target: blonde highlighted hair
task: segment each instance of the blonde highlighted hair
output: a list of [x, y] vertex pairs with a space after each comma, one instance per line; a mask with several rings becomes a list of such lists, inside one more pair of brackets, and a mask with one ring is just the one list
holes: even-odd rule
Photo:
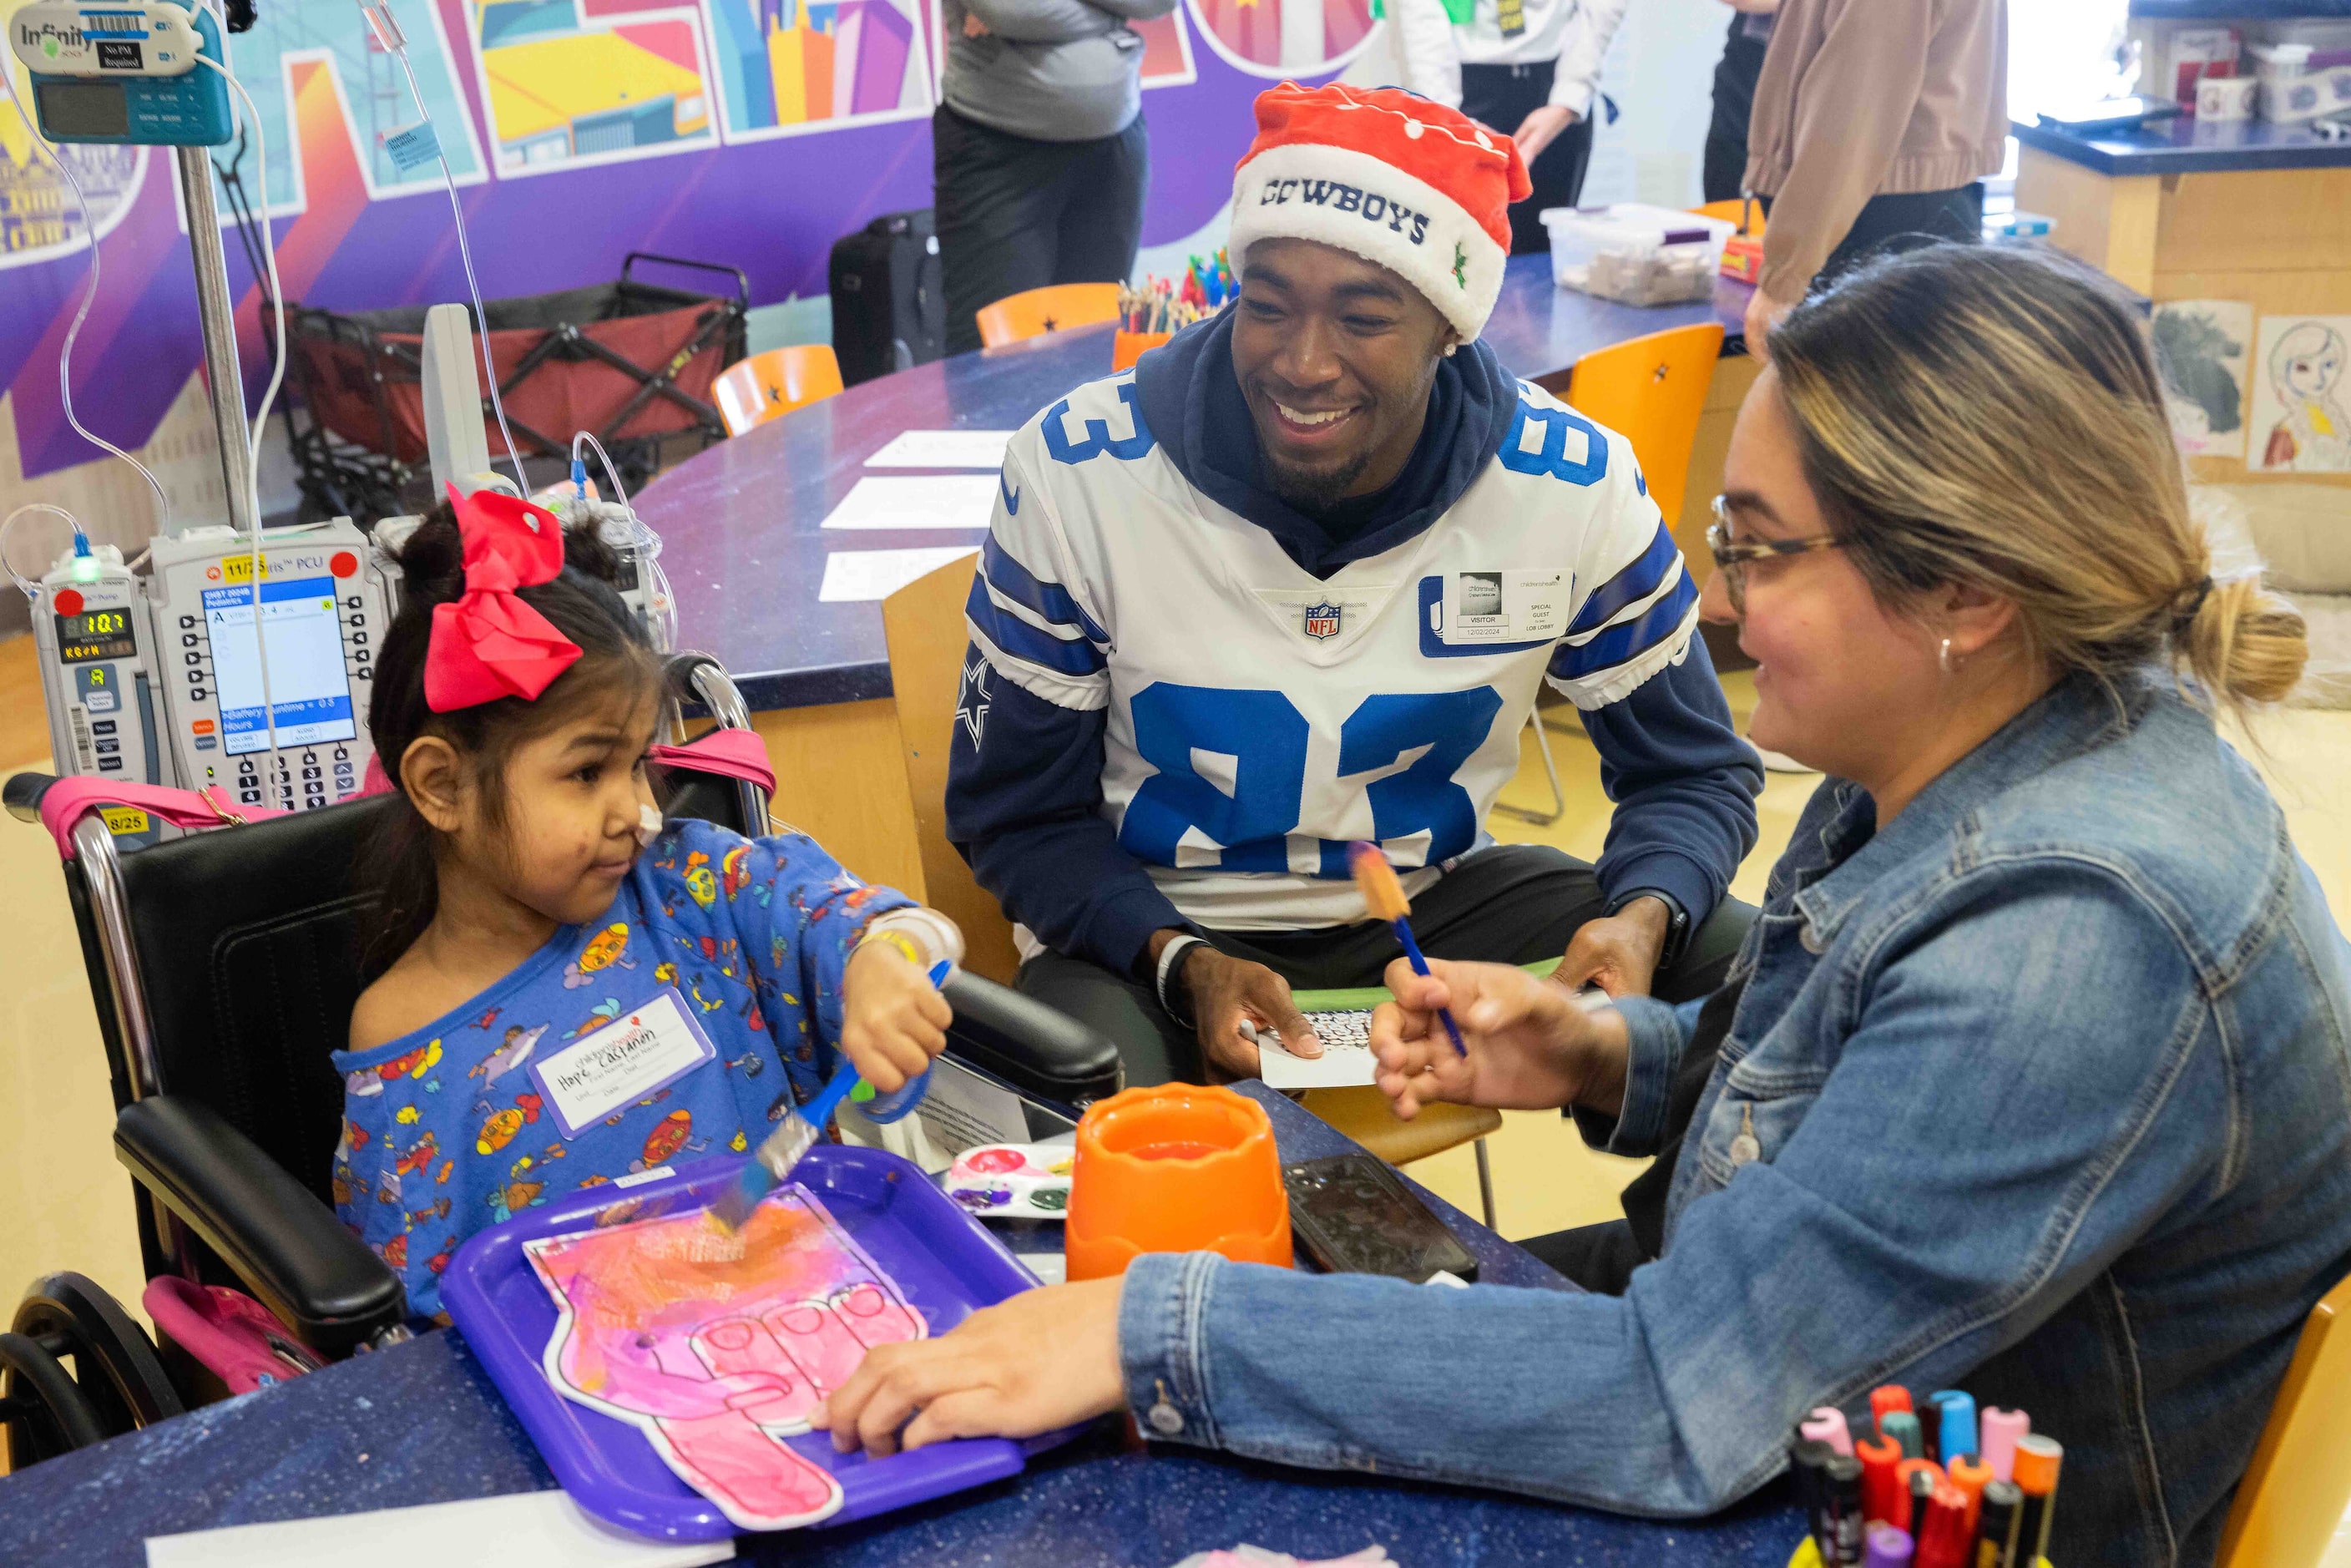
[[2138, 311], [2105, 277], [2060, 255], [2006, 247], [1936, 246], [1887, 257], [1857, 270], [1790, 313], [1771, 335], [1771, 358], [1808, 475], [1834, 533], [1881, 601], [1898, 606], [1943, 583], [1968, 583], [2014, 601], [2030, 651], [2060, 670], [2084, 670], [2109, 683], [2154, 664], [2186, 675], [2212, 703], [2236, 708], [2282, 698], [2298, 679], [2307, 656], [2302, 616], [2262, 585], [2258, 570], [2215, 577], [2210, 542], [2191, 517], [2187, 486]]

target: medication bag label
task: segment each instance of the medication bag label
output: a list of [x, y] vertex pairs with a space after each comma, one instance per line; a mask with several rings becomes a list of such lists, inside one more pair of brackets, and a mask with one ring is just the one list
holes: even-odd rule
[[570, 1046], [532, 1064], [530, 1073], [566, 1140], [624, 1106], [656, 1092], [716, 1058], [716, 1052], [673, 987]]
[[1561, 569], [1541, 569], [1447, 573], [1438, 603], [1431, 606], [1432, 629], [1448, 647], [1485, 643], [1519, 643], [1555, 640], [1566, 632], [1573, 574]]

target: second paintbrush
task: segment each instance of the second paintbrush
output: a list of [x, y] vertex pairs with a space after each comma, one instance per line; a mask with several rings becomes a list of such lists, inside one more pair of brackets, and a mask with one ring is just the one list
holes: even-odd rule
[[[1391, 923], [1416, 975], [1429, 977], [1430, 969], [1416, 943], [1408, 921], [1409, 904], [1395, 872], [1376, 846], [1361, 841], [1350, 844], [1349, 867], [1373, 916]], [[1448, 1009], [1438, 1009], [1438, 1016], [1458, 1056], [1467, 1057], [1466, 1042]]]

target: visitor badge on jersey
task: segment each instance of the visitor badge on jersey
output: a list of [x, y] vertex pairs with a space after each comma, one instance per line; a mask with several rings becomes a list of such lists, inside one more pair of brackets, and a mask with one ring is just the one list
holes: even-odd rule
[[1555, 640], [1567, 631], [1572, 573], [1557, 569], [1455, 572], [1446, 574], [1437, 601], [1428, 607], [1432, 629], [1447, 645], [1458, 646], [1486, 643], [1514, 643]]
[[628, 1104], [650, 1095], [714, 1059], [717, 1053], [674, 988], [669, 987], [644, 1003], [563, 1049], [533, 1063], [529, 1071], [563, 1136], [568, 1140]]

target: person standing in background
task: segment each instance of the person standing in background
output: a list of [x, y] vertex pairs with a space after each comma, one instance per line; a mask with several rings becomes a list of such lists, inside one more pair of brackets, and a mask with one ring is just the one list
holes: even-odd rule
[[1702, 199], [1708, 203], [1740, 198], [1744, 193], [1744, 175], [1747, 163], [1749, 122], [1779, 0], [1723, 0], [1735, 12], [1713, 82], [1712, 113], [1703, 154]]
[[1471, 15], [1472, 0], [1372, 0], [1372, 16], [1384, 24], [1337, 78], [1339, 84], [1366, 89], [1396, 86], [1457, 110], [1462, 101], [1461, 62], [1453, 35], [1455, 7], [1465, 20]]
[[1533, 195], [1509, 207], [1513, 255], [1548, 251], [1550, 239], [1539, 218], [1544, 209], [1577, 205], [1592, 151], [1591, 120], [1601, 62], [1625, 13], [1629, 0], [1383, 0], [1385, 37], [1352, 64], [1340, 80], [1363, 87], [1399, 86], [1452, 108], [1514, 141], [1532, 181]]
[[957, 354], [980, 348], [976, 312], [998, 298], [1053, 283], [1126, 281], [1135, 262], [1148, 184], [1149, 139], [1139, 99], [1144, 42], [1128, 24], [1168, 14], [1177, 0], [943, 0], [948, 42], [942, 105], [935, 111], [935, 208], [947, 313], [946, 351]]
[[1768, 222], [1761, 281], [1746, 312], [1745, 337], [1749, 352], [1764, 357], [1770, 326], [1804, 296], [1817, 277], [1832, 277], [1893, 235], [1921, 233], [1970, 242], [1980, 236], [1983, 176], [1999, 172], [2006, 152], [2006, 0], [1781, 0], [1754, 97], [1745, 185], [1765, 200]]

